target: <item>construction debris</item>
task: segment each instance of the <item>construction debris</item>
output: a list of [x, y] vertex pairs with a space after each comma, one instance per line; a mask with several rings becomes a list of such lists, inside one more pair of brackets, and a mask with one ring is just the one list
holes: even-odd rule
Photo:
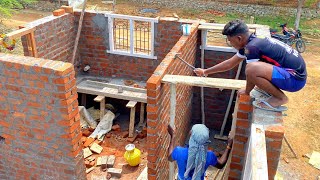
[[87, 109], [87, 110], [95, 121], [99, 121], [100, 119], [100, 110], [99, 109], [95, 109], [93, 106]]
[[309, 159], [310, 159], [311, 155], [311, 153], [308, 153], [301, 156]]
[[106, 171], [108, 166], [107, 165], [109, 157], [107, 156], [102, 156], [101, 159], [101, 169], [102, 171]]
[[112, 168], [108, 168], [108, 173], [110, 173], [113, 178], [113, 176], [116, 177], [120, 178], [121, 177], [122, 169]]
[[93, 161], [89, 162], [91, 161], [85, 160], [85, 164], [86, 168], [90, 168], [94, 166], [95, 164], [95, 162]]
[[108, 110], [104, 117], [102, 119], [99, 123], [94, 131], [90, 136], [90, 137], [94, 138], [98, 138], [98, 139], [100, 138], [111, 130], [114, 118], [115, 118], [115, 114]]
[[121, 131], [121, 127], [117, 124], [115, 125], [113, 125], [112, 128], [113, 131]]
[[63, 5], [62, 7], [61, 5], [61, 9], [64, 9], [66, 13], [70, 13], [73, 14], [74, 10], [73, 12], [73, 7], [71, 6], [67, 6]]
[[88, 111], [87, 109], [82, 106], [79, 106], [80, 120], [80, 122], [82, 117], [83, 119], [83, 120], [87, 122], [91, 128], [95, 128], [97, 127], [97, 123], [92, 117]]
[[107, 160], [107, 166], [108, 168], [112, 168], [114, 166], [115, 160], [116, 157], [114, 155], [110, 155]]
[[137, 133], [134, 133], [133, 137], [129, 138], [127, 138], [127, 141], [131, 143], [132, 143], [136, 140], [137, 136]]
[[95, 140], [96, 139], [90, 137], [88, 138], [87, 139], [85, 143], [84, 142], [84, 147], [89, 147]]
[[309, 161], [309, 165], [310, 164], [316, 168], [320, 170], [320, 153], [315, 151], [313, 151]]
[[92, 155], [93, 154], [90, 150], [89, 148], [84, 148], [86, 149], [83, 149], [84, 158], [86, 158]]
[[86, 172], [87, 174], [91, 172], [93, 170], [94, 170], [95, 167], [94, 166], [86, 170]]
[[100, 154], [102, 152], [103, 148], [104, 147], [102, 147], [96, 143], [94, 143], [90, 146], [90, 150], [98, 154]]

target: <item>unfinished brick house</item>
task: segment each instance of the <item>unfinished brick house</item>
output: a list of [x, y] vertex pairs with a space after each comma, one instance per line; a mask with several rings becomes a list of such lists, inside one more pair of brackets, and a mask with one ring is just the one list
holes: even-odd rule
[[[194, 76], [193, 71], [181, 61], [175, 58], [175, 54], [196, 67], [209, 67], [233, 56], [236, 51], [229, 47], [221, 47], [207, 44], [207, 34], [213, 29], [220, 29], [224, 25], [206, 23], [194, 20], [185, 20], [174, 18], [147, 18], [113, 14], [109, 12], [101, 12], [85, 11], [75, 64], [70, 64], [80, 16], [80, 10], [58, 16], [49, 16], [26, 25], [16, 34], [23, 35], [24, 56], [19, 56], [0, 53], [0, 179], [86, 179], [86, 172], [82, 150], [80, 120], [78, 106], [83, 104], [87, 94], [137, 102], [141, 108], [136, 111], [142, 118], [146, 115], [147, 141], [148, 180], [173, 179], [167, 158], [167, 149], [169, 145], [169, 137], [166, 126], [171, 122], [176, 128], [179, 144], [183, 145], [190, 127], [192, 123], [201, 123], [205, 116], [205, 124], [211, 129], [220, 130], [223, 125], [225, 136], [231, 130], [234, 137], [234, 145], [229, 160], [223, 173], [223, 178], [234, 179], [253, 179], [257, 176], [273, 179], [278, 165], [284, 132], [281, 113], [267, 112], [253, 108], [252, 103], [253, 97], [245, 96], [231, 98], [230, 113], [225, 114], [229, 104], [230, 94], [245, 84], [242, 80], [233, 80], [237, 75], [238, 68], [206, 78], [198, 77], [192, 82], [186, 80], [185, 76]], [[94, 78], [105, 78], [105, 84], [111, 85], [114, 79], [126, 80], [130, 79], [138, 82], [139, 88], [123, 89], [130, 92], [126, 95], [100, 89], [103, 83]], [[181, 24], [191, 24], [190, 35], [182, 35]], [[265, 26], [251, 25], [257, 35], [265, 32]], [[147, 30], [138, 31], [135, 25], [148, 26]], [[125, 21], [125, 27], [113, 25], [118, 21]], [[245, 79], [243, 67], [238, 79]], [[138, 39], [133, 33], [146, 33]], [[130, 33], [122, 33], [121, 28], [130, 29]], [[142, 37], [147, 37], [151, 39], [145, 42]], [[202, 110], [201, 96], [204, 100]], [[225, 115], [227, 120], [223, 123]]]

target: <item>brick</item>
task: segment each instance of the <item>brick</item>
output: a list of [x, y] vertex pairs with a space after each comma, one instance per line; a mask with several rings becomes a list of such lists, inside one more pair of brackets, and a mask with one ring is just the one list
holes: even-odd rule
[[121, 129], [120, 125], [116, 124], [117, 125], [113, 125], [112, 128], [113, 131], [119, 131], [117, 132], [121, 131]]
[[136, 140], [137, 136], [137, 133], [134, 133], [133, 137], [129, 138], [127, 138], [127, 141], [131, 143], [132, 143]]
[[53, 13], [54, 16], [60, 16], [64, 14], [65, 14], [65, 10], [63, 9], [57, 9], [59, 10], [54, 10]]
[[238, 109], [242, 111], [248, 112], [252, 112], [253, 110], [253, 106], [251, 105], [245, 104], [241, 104], [240, 102]]
[[116, 159], [115, 155], [110, 155], [107, 160], [107, 167], [110, 168], [114, 167], [115, 159]]
[[280, 125], [276, 125], [274, 126], [270, 126], [265, 129], [265, 134], [267, 138], [282, 139], [284, 136], [284, 126]]
[[127, 138], [129, 134], [129, 132], [128, 131], [124, 131], [123, 133], [122, 131], [121, 137], [123, 138]]
[[106, 172], [110, 173], [112, 177], [115, 177], [120, 178], [122, 173], [122, 169], [114, 168], [108, 168], [108, 171]]
[[93, 143], [95, 139], [90, 137], [88, 138], [87, 139], [85, 143], [84, 142], [84, 147], [88, 147], [91, 143]]
[[92, 153], [89, 148], [85, 148], [84, 150], [83, 148], [83, 152], [84, 158], [86, 158], [92, 155]]
[[62, 7], [61, 5], [61, 9], [64, 9], [66, 13], [70, 13], [73, 14], [74, 13], [73, 8], [72, 6], [67, 6], [63, 5]]
[[251, 101], [251, 97], [248, 95], [242, 94], [241, 96], [240, 94], [239, 101], [240, 103], [244, 102], [245, 103], [250, 103]]
[[100, 154], [102, 152], [103, 148], [104, 147], [102, 147], [96, 143], [94, 143], [90, 146], [90, 150], [98, 154]]
[[92, 134], [91, 133], [88, 129], [84, 129], [83, 131], [82, 129], [82, 135], [86, 137], [88, 137]]
[[237, 119], [236, 124], [237, 127], [249, 128], [249, 122], [244, 120]]

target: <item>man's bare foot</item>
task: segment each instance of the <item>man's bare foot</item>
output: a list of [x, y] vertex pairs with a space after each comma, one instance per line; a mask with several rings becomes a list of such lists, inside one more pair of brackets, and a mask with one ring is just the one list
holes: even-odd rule
[[277, 98], [273, 96], [271, 96], [267, 101], [271, 106], [276, 107], [280, 106], [287, 103], [288, 102], [288, 98], [289, 97], [285, 96], [281, 99]]

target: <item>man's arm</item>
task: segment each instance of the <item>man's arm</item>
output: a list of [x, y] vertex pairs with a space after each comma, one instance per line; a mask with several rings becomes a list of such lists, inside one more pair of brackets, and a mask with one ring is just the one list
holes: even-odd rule
[[193, 71], [199, 76], [206, 76], [210, 74], [221, 72], [227, 71], [233, 68], [237, 65], [242, 61], [245, 59], [243, 58], [241, 58], [237, 55], [235, 55], [229, 59], [226, 60], [218, 64], [207, 69], [204, 69], [198, 68]]
[[168, 131], [170, 135], [170, 144], [168, 150], [168, 160], [172, 162], [173, 161], [175, 161], [172, 159], [172, 155], [171, 157], [174, 148], [175, 140], [174, 130], [169, 124], [168, 126]]
[[218, 169], [222, 169], [226, 163], [230, 152], [231, 150], [232, 145], [233, 141], [232, 139], [228, 139], [228, 143], [227, 147], [222, 155], [222, 156], [217, 159], [217, 164], [214, 166], [217, 167]]

